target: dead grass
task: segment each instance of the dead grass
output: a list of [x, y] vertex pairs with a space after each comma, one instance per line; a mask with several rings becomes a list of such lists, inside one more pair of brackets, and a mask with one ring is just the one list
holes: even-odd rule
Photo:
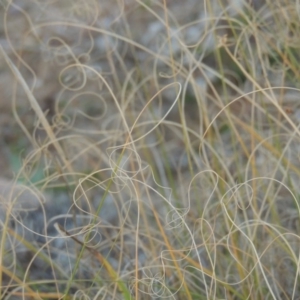
[[1, 1], [0, 72], [1, 163], [4, 167], [0, 189], [0, 299], [296, 299], [300, 297], [299, 278], [299, 130], [299, 24], [298, 4], [293, 1], [185, 1], [120, 1], [10, 1]]

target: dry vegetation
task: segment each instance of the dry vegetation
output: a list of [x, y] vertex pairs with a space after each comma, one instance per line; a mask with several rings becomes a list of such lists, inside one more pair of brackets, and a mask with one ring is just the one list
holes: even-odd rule
[[0, 180], [0, 299], [292, 299], [300, 299], [300, 246], [299, 200], [300, 152], [299, 61], [300, 7], [298, 1], [284, 0], [266, 1], [178, 0], [0, 0], [0, 165], [2, 173]]

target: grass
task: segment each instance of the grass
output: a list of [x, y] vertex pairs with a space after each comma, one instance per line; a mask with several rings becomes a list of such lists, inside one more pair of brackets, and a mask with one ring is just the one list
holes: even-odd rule
[[[4, 100], [11, 103], [10, 114], [16, 125], [11, 125], [11, 135], [23, 141], [7, 143], [11, 153], [13, 173], [5, 191], [0, 191], [0, 239], [0, 299], [281, 299], [296, 299], [300, 297], [299, 280], [299, 136], [299, 116], [298, 7], [294, 1], [263, 1], [259, 9], [247, 2], [242, 6], [228, 6], [221, 1], [189, 1], [185, 8], [174, 1], [131, 1], [126, 3], [89, 1], [17, 4], [11, 1], [3, 2], [1, 56], [6, 76], [10, 76], [13, 85], [5, 87]], [[20, 154], [15, 152], [22, 145]]]

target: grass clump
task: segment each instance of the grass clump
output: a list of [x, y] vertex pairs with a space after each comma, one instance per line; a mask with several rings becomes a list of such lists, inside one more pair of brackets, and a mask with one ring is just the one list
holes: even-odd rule
[[10, 0], [2, 3], [1, 16], [1, 82], [12, 83], [3, 87], [3, 114], [10, 114], [0, 138], [8, 158], [15, 160], [7, 170], [8, 178], [0, 180], [0, 299], [279, 299], [296, 299], [300, 297], [299, 278], [299, 125], [298, 5], [293, 1], [203, 1], [189, 0], [183, 5], [181, 1], [74, 1], [19, 2]]

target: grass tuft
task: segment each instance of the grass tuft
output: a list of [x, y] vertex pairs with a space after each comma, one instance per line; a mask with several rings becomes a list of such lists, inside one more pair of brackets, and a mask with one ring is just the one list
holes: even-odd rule
[[1, 1], [0, 20], [0, 127], [0, 165], [4, 172], [0, 181], [0, 299], [233, 299], [298, 299], [300, 295], [299, 274], [300, 207], [299, 200], [300, 153], [299, 62], [299, 9], [297, 1], [178, 1], [134, 1], [18, 1]]

